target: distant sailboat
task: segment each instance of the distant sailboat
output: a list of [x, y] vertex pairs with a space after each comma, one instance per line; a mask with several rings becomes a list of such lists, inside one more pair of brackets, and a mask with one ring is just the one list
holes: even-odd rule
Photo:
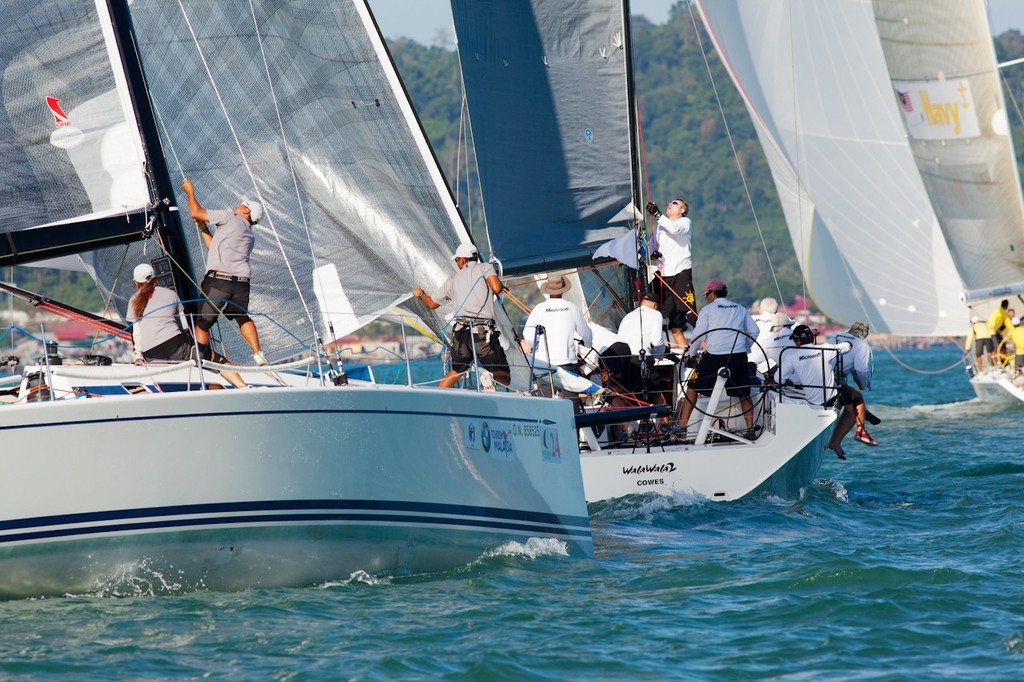
[[[792, 3], [786, 0], [698, 1], [699, 9], [749, 109], [773, 173], [803, 273], [816, 304], [840, 321], [867, 320], [873, 330], [913, 336], [961, 336], [969, 327], [969, 307], [986, 316], [992, 301], [1021, 290], [1024, 268], [1020, 247], [1024, 233], [1019, 186], [984, 1], [861, 1]], [[1000, 371], [972, 377], [971, 382], [981, 397], [1009, 397], [1015, 389]]]

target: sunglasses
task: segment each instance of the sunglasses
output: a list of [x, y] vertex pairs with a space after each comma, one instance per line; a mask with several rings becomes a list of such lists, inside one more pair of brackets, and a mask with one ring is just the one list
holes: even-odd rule
[[675, 200], [669, 202], [669, 205], [679, 205], [679, 206], [683, 205], [683, 202]]

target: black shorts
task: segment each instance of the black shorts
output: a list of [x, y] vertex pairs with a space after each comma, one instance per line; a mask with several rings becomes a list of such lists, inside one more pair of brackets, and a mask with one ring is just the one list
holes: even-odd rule
[[[195, 351], [196, 347], [193, 337], [186, 333], [182, 333], [175, 337], [143, 352], [145, 360], [156, 361], [162, 360], [180, 362], [195, 359]], [[212, 350], [209, 345], [201, 347], [202, 359], [221, 364], [228, 364], [227, 358]]]
[[168, 340], [142, 352], [143, 357], [147, 360], [164, 360], [180, 362], [189, 360], [194, 358], [194, 346], [192, 336], [182, 333]]
[[207, 331], [215, 324], [219, 315], [223, 314], [229, 319], [233, 319], [240, 326], [249, 321], [248, 311], [250, 291], [250, 282], [244, 282], [219, 279], [207, 275], [204, 279], [202, 285], [202, 291], [207, 300], [202, 303], [196, 324], [202, 330]]
[[985, 354], [994, 352], [995, 347], [992, 338], [975, 338], [975, 356], [980, 357]]
[[499, 341], [499, 331], [479, 324], [473, 327], [467, 326], [456, 327], [453, 331], [452, 354], [452, 369], [459, 372], [464, 372], [472, 366], [474, 361], [474, 344], [476, 361], [483, 367], [493, 373], [498, 372], [509, 373], [509, 368], [507, 359]]
[[688, 388], [695, 390], [701, 395], [709, 396], [716, 382], [718, 370], [724, 367], [728, 367], [730, 375], [725, 384], [727, 395], [734, 397], [749, 397], [751, 391], [748, 359], [746, 353], [737, 353], [726, 355], [715, 355], [704, 352], [701, 357], [695, 369], [695, 375], [690, 380]]
[[656, 278], [656, 293], [659, 299], [660, 309], [667, 321], [669, 329], [686, 329], [686, 325], [694, 326], [697, 319], [695, 297], [692, 278], [692, 270], [688, 269], [674, 275], [664, 277], [664, 281], [660, 278]]

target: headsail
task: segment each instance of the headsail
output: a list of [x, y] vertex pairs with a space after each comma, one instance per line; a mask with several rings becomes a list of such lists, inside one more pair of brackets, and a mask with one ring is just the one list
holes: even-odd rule
[[964, 316], [959, 304], [960, 282], [911, 154], [890, 92], [887, 73], [869, 0], [844, 0], [837, 2], [791, 2], [787, 0], [698, 0], [699, 11], [747, 105], [770, 165], [809, 292], [822, 311], [843, 322], [866, 318], [874, 329], [904, 335], [945, 335], [963, 333]]
[[506, 273], [541, 272], [588, 263], [595, 248], [633, 228], [633, 170], [631, 140], [627, 11], [622, 0], [534, 0], [521, 2], [451, 0], [492, 253], [502, 262]]
[[878, 29], [891, 78], [893, 110], [899, 110], [909, 135], [914, 157], [957, 265], [972, 298], [1003, 296], [1024, 282], [1024, 204], [984, 0], [874, 0]]
[[106, 3], [99, 0], [68, 0], [60, 2], [25, 1], [5, 2], [4, 21], [0, 29], [0, 153], [5, 179], [0, 192], [0, 266], [39, 260], [139, 239], [146, 222], [144, 210], [149, 201], [141, 141], [116, 46]]

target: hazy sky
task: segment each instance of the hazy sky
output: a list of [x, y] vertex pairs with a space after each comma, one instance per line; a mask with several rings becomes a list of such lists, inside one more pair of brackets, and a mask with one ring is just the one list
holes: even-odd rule
[[[371, 7], [384, 35], [389, 38], [406, 37], [411, 38], [424, 45], [445, 44], [450, 46], [454, 43], [449, 0], [370, 0]], [[990, 18], [994, 32], [998, 34], [1008, 29], [1013, 28], [1024, 31], [1024, 0], [989, 0]], [[659, 24], [667, 22], [670, 8], [677, 0], [630, 0], [631, 14], [645, 16], [654, 23]]]

